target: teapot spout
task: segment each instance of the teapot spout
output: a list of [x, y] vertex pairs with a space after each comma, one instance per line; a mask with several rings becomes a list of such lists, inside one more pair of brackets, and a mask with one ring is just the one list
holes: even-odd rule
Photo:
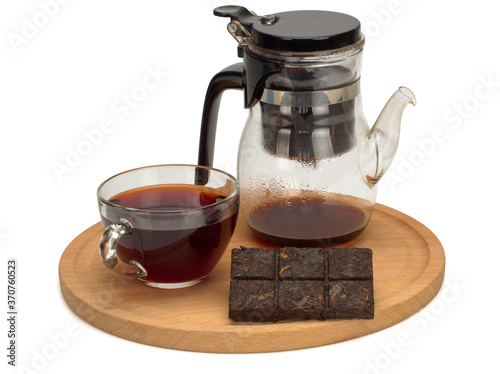
[[416, 105], [416, 99], [412, 91], [405, 87], [400, 87], [391, 97], [387, 102], [369, 133], [361, 149], [360, 167], [367, 183], [374, 185], [380, 180], [391, 164], [393, 160], [397, 150], [400, 134], [400, 128], [401, 118], [404, 110], [408, 104]]

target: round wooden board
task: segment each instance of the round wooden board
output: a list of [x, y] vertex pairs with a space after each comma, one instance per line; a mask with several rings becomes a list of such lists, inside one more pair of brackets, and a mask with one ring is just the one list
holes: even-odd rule
[[235, 323], [228, 318], [228, 306], [230, 271], [230, 249], [241, 245], [257, 247], [270, 246], [255, 237], [242, 218], [238, 222], [235, 233], [224, 256], [214, 270], [202, 283], [189, 288], [174, 290], [164, 290], [151, 288], [137, 280], [124, 278], [106, 268], [101, 262], [98, 252], [98, 246], [103, 229], [100, 223], [89, 228], [72, 241], [62, 255], [59, 266], [60, 284], [63, 296], [70, 308], [80, 317], [94, 326], [119, 337], [146, 344], [168, 348], [191, 351], [228, 353], [271, 352], [306, 348], [330, 344], [366, 335], [391, 326], [409, 317], [425, 306], [439, 291], [444, 278], [445, 258], [443, 248], [434, 234], [421, 223], [402, 213], [377, 203], [369, 226], [354, 245], [373, 249], [375, 316], [374, 320], [340, 320], [283, 322], [279, 323]]

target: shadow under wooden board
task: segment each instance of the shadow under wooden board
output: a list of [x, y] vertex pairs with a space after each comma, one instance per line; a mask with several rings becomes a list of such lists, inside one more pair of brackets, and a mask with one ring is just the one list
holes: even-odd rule
[[375, 316], [374, 320], [316, 320], [272, 323], [238, 323], [228, 319], [228, 308], [231, 248], [240, 246], [261, 247], [269, 246], [254, 236], [242, 218], [238, 221], [235, 233], [224, 256], [216, 267], [202, 283], [189, 288], [173, 290], [153, 289], [134, 279], [126, 279], [107, 269], [102, 263], [98, 253], [98, 246], [103, 230], [101, 223], [96, 224], [86, 230], [72, 241], [62, 255], [59, 266], [60, 285], [63, 297], [69, 306], [78, 316], [92, 325], [111, 334], [133, 341], [155, 346], [188, 351], [230, 353], [271, 352], [307, 348], [331, 344], [370, 334], [396, 324], [419, 311], [437, 294], [443, 282], [445, 265], [445, 256], [442, 246], [436, 236], [426, 227], [412, 218], [396, 210], [377, 204], [372, 218], [366, 230], [353, 246], [373, 249]]

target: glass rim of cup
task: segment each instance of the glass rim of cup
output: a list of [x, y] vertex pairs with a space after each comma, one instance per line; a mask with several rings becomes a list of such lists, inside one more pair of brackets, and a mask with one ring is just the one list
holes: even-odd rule
[[[152, 165], [134, 168], [116, 174], [103, 181], [99, 186], [97, 190], [97, 196], [99, 201], [104, 204], [111, 207], [128, 211], [145, 213], [150, 214], [160, 214], [171, 213], [173, 214], [183, 212], [202, 210], [209, 209], [227, 202], [239, 195], [240, 186], [238, 179], [229, 173], [216, 168], [206, 166], [191, 164], [160, 164], [156, 165]], [[101, 191], [104, 186], [111, 180], [124, 174], [143, 169], [154, 168], [159, 168], [162, 167], [180, 167], [199, 168], [217, 172], [225, 175], [234, 182], [235, 186], [232, 192], [221, 200], [208, 205], [194, 208], [185, 208], [173, 210], [154, 210], [135, 208], [125, 206], [113, 203], [102, 196]], [[155, 186], [151, 184], [150, 186]], [[128, 191], [125, 190], [121, 192]]]

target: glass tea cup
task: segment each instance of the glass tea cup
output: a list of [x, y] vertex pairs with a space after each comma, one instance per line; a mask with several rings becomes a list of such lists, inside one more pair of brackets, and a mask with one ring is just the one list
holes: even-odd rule
[[103, 263], [114, 271], [142, 280], [149, 286], [160, 288], [180, 288], [194, 285], [200, 282], [213, 270], [225, 251], [234, 231], [238, 214], [239, 202], [239, 185], [237, 180], [229, 174], [213, 168], [193, 165], [159, 165], [130, 170], [109, 178], [100, 185], [97, 192], [100, 215], [105, 230], [102, 236], [99, 250]]

